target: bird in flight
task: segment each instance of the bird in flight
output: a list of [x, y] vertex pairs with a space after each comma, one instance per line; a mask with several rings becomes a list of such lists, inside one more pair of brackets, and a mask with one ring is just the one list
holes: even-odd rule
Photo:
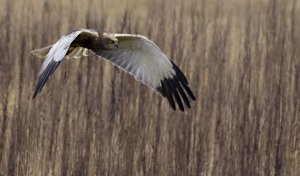
[[189, 87], [187, 79], [180, 69], [162, 52], [158, 46], [144, 36], [131, 34], [115, 34], [100, 30], [84, 29], [74, 31], [67, 35], [62, 36], [55, 44], [42, 48], [33, 50], [32, 54], [45, 59], [38, 75], [38, 80], [36, 88], [32, 98], [34, 99], [42, 89], [49, 77], [56, 69], [63, 60], [65, 58], [78, 58], [82, 56], [88, 56], [91, 52], [104, 59], [108, 60], [121, 69], [135, 77], [136, 80], [140, 81], [144, 84], [153, 89], [167, 99], [171, 108], [176, 111], [176, 104], [181, 111], [184, 111], [184, 103], [187, 108], [191, 108], [189, 99], [196, 100], [195, 96]]

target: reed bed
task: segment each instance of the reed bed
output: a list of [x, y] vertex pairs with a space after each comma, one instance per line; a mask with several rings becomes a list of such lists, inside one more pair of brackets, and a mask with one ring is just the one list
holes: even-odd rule
[[[0, 0], [0, 147], [0, 175], [178, 175], [300, 175], [300, 169], [300, 19], [300, 3], [296, 0], [283, 1], [269, 0], [227, 1], [189, 0], [185, 1], [177, 0], [128, 0], [48, 1]], [[58, 40], [60, 36], [78, 28], [104, 29], [111, 32], [138, 33], [146, 36], [155, 42], [186, 74], [191, 86], [197, 97], [197, 101], [192, 103], [192, 108], [185, 113], [170, 110], [168, 103], [155, 93], [109, 63], [94, 56], [73, 60], [65, 60], [49, 80], [42, 92], [35, 100], [31, 100], [42, 60], [30, 55], [30, 50], [51, 44]]]

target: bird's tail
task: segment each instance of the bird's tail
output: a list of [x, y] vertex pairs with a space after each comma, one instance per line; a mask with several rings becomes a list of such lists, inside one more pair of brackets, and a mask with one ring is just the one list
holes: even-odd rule
[[45, 58], [49, 52], [53, 45], [52, 45], [42, 48], [35, 49], [31, 51], [32, 54], [40, 58]]
[[[70, 47], [67, 53], [67, 57], [68, 59], [71, 58], [80, 58], [82, 56], [89, 56], [91, 52], [89, 49], [80, 47]], [[42, 48], [35, 49], [31, 51], [32, 54], [40, 58], [45, 58], [51, 49], [53, 45], [52, 45]]]

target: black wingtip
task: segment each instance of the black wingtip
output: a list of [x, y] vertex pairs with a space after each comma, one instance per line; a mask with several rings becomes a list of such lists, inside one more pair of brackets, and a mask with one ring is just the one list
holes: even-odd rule
[[33, 100], [35, 99], [37, 95], [40, 91], [38, 88], [39, 87], [37, 87], [32, 97], [32, 101]]
[[162, 87], [165, 91], [166, 95], [166, 99], [167, 98], [171, 108], [175, 111], [176, 110], [176, 106], [174, 100], [171, 87], [169, 86], [171, 85], [168, 85], [167, 81], [163, 81], [162, 83]]
[[172, 81], [171, 79], [167, 79], [166, 81], [168, 85], [168, 86], [170, 89], [172, 93], [174, 98], [175, 98], [178, 108], [182, 111], [184, 111], [184, 107], [180, 97], [177, 90], [178, 89], [176, 85], [178, 84], [174, 83], [177, 81]]
[[41, 93], [41, 91], [45, 84], [48, 79], [59, 65], [61, 61], [57, 62], [53, 61], [51, 61], [46, 68], [39, 76], [35, 91], [32, 97], [32, 99], [36, 99], [35, 98], [40, 91]]
[[185, 76], [179, 68], [172, 62], [174, 71], [175, 71], [175, 75], [172, 76], [174, 77], [169, 78], [165, 78], [161, 80], [161, 84], [162, 85], [157, 88], [158, 93], [159, 91], [163, 97], [167, 98], [168, 101], [170, 106], [173, 110], [176, 110], [176, 105], [183, 113], [185, 110], [184, 105], [184, 103], [186, 107], [190, 109], [191, 107], [189, 98], [194, 101], [196, 100], [194, 93], [193, 93], [188, 85], [188, 82]]
[[189, 84], [187, 79], [183, 73], [176, 65], [177, 64], [175, 64], [171, 61], [174, 71], [175, 69], [176, 75], [181, 82], [187, 85]]
[[184, 105], [184, 103], [186, 107], [190, 109], [191, 108], [190, 101], [187, 95], [189, 95], [190, 99], [195, 100], [197, 100], [196, 99], [193, 93], [187, 85], [183, 83], [180, 83], [180, 82], [176, 76], [175, 76], [172, 78], [165, 79], [161, 81], [161, 86], [156, 89], [159, 93], [160, 92], [163, 97], [167, 98], [168, 101], [170, 106], [173, 110], [176, 110], [176, 105], [183, 113], [185, 110]]
[[32, 97], [32, 100], [34, 100], [37, 94], [37, 92], [35, 91]]

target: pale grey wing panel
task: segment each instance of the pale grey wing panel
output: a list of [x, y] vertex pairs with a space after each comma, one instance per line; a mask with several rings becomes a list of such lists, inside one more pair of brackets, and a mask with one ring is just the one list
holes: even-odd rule
[[139, 81], [155, 89], [159, 86], [161, 79], [171, 77], [176, 73], [172, 68], [172, 64], [165, 54], [161, 52], [161, 50], [149, 40], [142, 36], [136, 35], [127, 35], [121, 34], [121, 36], [116, 34], [119, 44], [118, 48], [114, 50], [101, 50], [95, 53], [108, 60], [125, 71], [131, 74]]
[[45, 70], [51, 61], [58, 62], [62, 60], [66, 54], [70, 46], [70, 45], [75, 39], [82, 31], [76, 31], [68, 35], [62, 36], [52, 47], [47, 55], [45, 60], [42, 65], [40, 72], [40, 74]]
[[65, 56], [71, 44], [75, 39], [82, 31], [76, 31], [68, 35], [66, 35], [60, 38], [52, 47], [46, 57], [45, 61], [44, 61], [40, 70], [39, 75], [38, 82], [33, 96], [34, 99], [36, 96], [42, 89], [49, 77], [55, 70], [59, 65]]
[[176, 110], [175, 101], [180, 109], [180, 110], [184, 111], [182, 100], [185, 102], [186, 106], [190, 108], [189, 98], [188, 100], [186, 92], [194, 101], [195, 97], [188, 85], [188, 83], [184, 75], [176, 65], [170, 61], [166, 55], [151, 41], [145, 37], [140, 35], [120, 34], [116, 34], [119, 44], [118, 49], [112, 50], [100, 50], [96, 52], [96, 54], [110, 61], [115, 65], [134, 76], [137, 80], [143, 83], [152, 88], [163, 96], [167, 98], [169, 102], [171, 107]]

